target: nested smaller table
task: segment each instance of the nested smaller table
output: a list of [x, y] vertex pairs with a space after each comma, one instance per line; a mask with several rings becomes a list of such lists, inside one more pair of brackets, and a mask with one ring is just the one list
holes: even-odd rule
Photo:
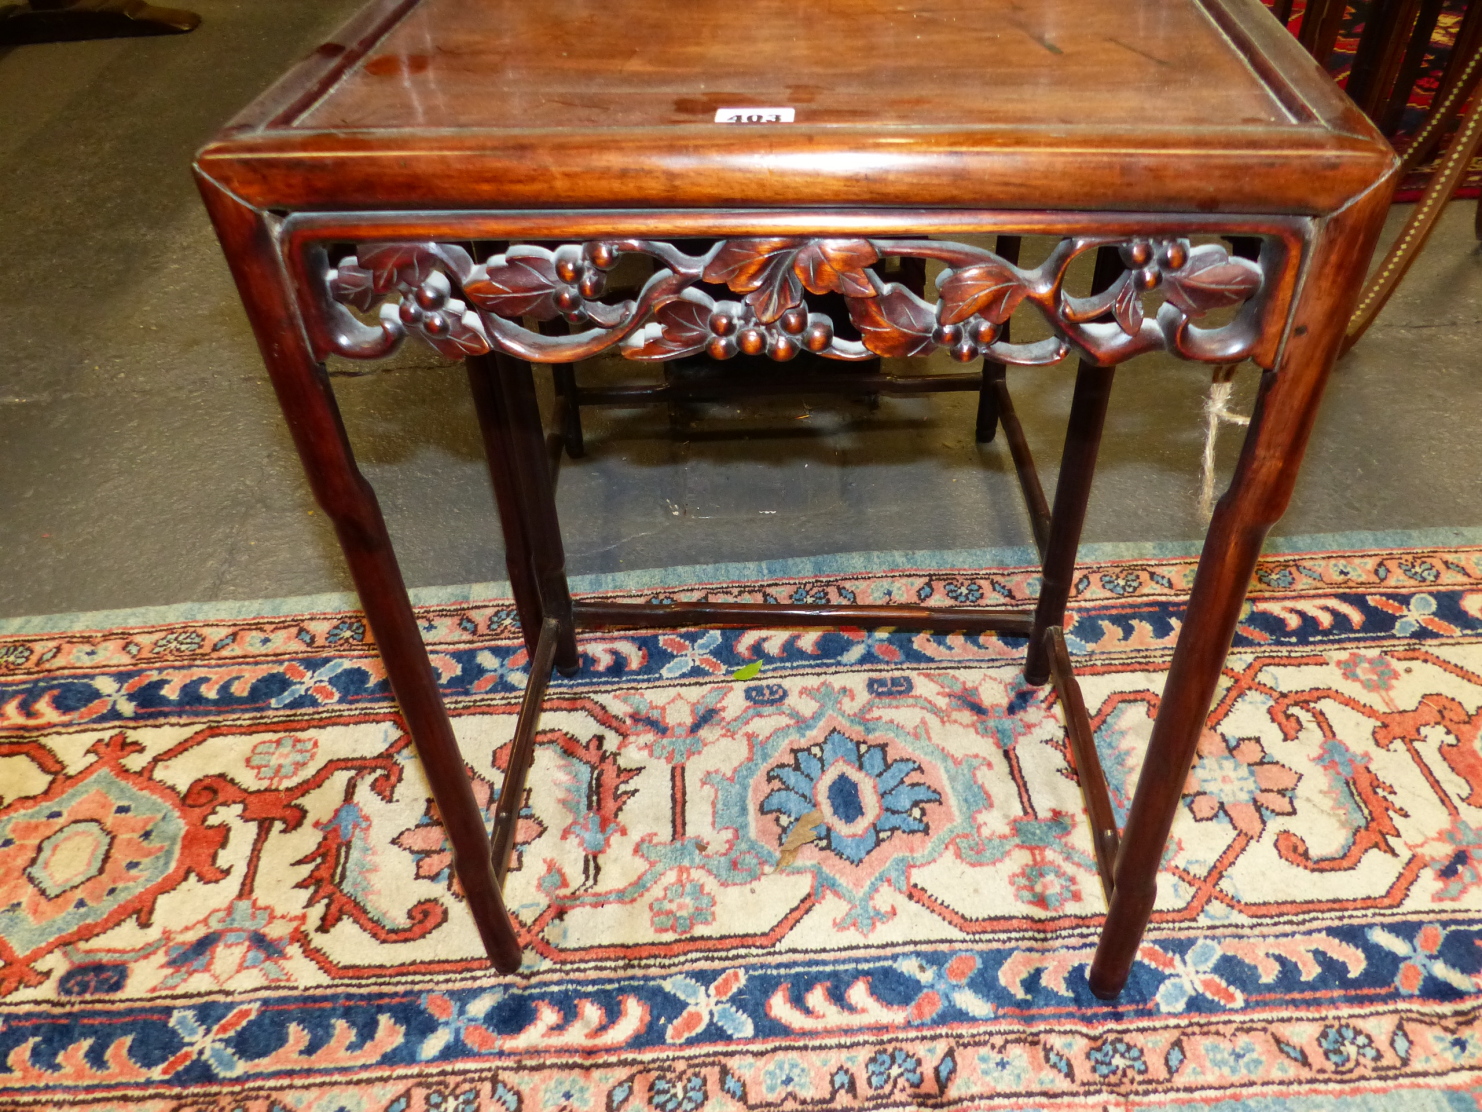
[[[1089, 984], [1101, 997], [1121, 991], [1154, 905], [1158, 867], [1265, 531], [1282, 511], [1393, 186], [1393, 152], [1256, 0], [1045, 0], [1029, 9], [1008, 0], [722, 4], [589, 0], [533, 9], [514, 0], [378, 0], [228, 126], [197, 158], [197, 176], [316, 496], [334, 522], [399, 703], [428, 775], [473, 915], [496, 969], [518, 968], [522, 943], [500, 893], [548, 673], [578, 668], [578, 628], [619, 625], [883, 625], [1025, 636], [1029, 682], [1056, 680], [1109, 905]], [[805, 350], [844, 363], [944, 349], [978, 370], [981, 433], [1006, 430], [1043, 553], [1043, 588], [1035, 610], [629, 604], [571, 600], [530, 363], [564, 365], [609, 350], [640, 360], [747, 353], [785, 362]], [[1259, 398], [1237, 469], [1213, 516], [1126, 828], [1117, 830], [1061, 630], [1114, 366], [1150, 350], [1217, 365], [1251, 359], [1263, 369]], [[373, 493], [355, 466], [322, 362], [329, 356], [379, 358], [412, 335], [467, 363], [504, 529], [510, 577], [532, 667], [490, 847]], [[1043, 496], [1004, 383], [1003, 366], [1054, 363], [1073, 354], [1081, 361], [1053, 509]], [[652, 275], [629, 296], [608, 294], [608, 276], [623, 255], [646, 256]], [[1036, 313], [1050, 328], [1047, 340], [1015, 343], [1006, 326], [1014, 312]], [[1041, 265], [1019, 266], [1018, 236], [1056, 238]], [[881, 391], [939, 389], [923, 376], [874, 376]], [[1071, 263], [1095, 252], [1092, 288], [1073, 289]], [[920, 285], [925, 262], [939, 264], [935, 290]], [[824, 294], [845, 307], [838, 317], [819, 310]], [[962, 240], [997, 235], [993, 250]]]

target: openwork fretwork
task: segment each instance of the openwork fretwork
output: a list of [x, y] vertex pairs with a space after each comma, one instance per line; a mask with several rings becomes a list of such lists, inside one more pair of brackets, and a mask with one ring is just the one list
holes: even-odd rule
[[[399, 242], [365, 245], [326, 273], [331, 349], [354, 359], [388, 355], [408, 335], [418, 336], [453, 359], [498, 350], [534, 362], [561, 363], [584, 359], [616, 346], [630, 359], [667, 360], [704, 351], [721, 360], [742, 353], [786, 360], [805, 350], [840, 361], [924, 355], [941, 346], [963, 363], [982, 357], [1005, 364], [1039, 365], [1057, 362], [1073, 350], [1100, 365], [1113, 365], [1141, 353], [1160, 350], [1202, 362], [1236, 362], [1249, 354], [1258, 338], [1263, 269], [1215, 244], [1192, 245], [1186, 238], [1063, 238], [1041, 265], [1027, 271], [980, 247], [927, 239], [770, 237], [722, 239], [702, 255], [688, 255], [671, 243], [641, 239], [607, 239], [547, 248], [517, 244], [479, 264], [456, 244]], [[1063, 287], [1076, 257], [1106, 245], [1118, 248], [1125, 269], [1106, 291], [1093, 297], [1075, 297]], [[945, 265], [937, 277], [934, 303], [873, 269], [890, 258], [938, 260]], [[625, 253], [648, 256], [659, 264], [634, 298], [616, 303], [603, 301], [610, 273]], [[1049, 338], [1016, 344], [1003, 337], [1003, 324], [1025, 302], [1036, 308], [1052, 330]], [[859, 340], [841, 337], [831, 317], [810, 307], [806, 295], [841, 294]], [[524, 324], [565, 318], [569, 335], [546, 335]], [[1207, 313], [1236, 308], [1233, 318], [1215, 327], [1197, 324]], [[346, 306], [378, 314], [378, 327], [361, 322]], [[701, 284], [739, 295], [717, 300]]]

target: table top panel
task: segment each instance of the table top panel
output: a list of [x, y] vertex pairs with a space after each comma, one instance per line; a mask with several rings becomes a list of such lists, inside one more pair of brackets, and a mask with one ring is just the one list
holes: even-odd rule
[[[1373, 127], [1257, 0], [758, 0], [724, 7], [718, 0], [568, 0], [543, 7], [524, 0], [376, 0], [234, 120], [197, 157], [198, 172], [253, 205], [283, 210], [341, 210], [892, 207], [1321, 214], [1337, 210], [1390, 173], [1395, 156]], [[716, 123], [718, 108], [791, 108], [792, 123]]]
[[626, 128], [714, 122], [716, 109], [749, 106], [794, 108], [796, 124], [1047, 128], [1142, 123], [1150, 126], [1223, 128], [1288, 123], [1290, 116], [1195, 0], [1034, 0], [747, 0], [684, 0], [672, 4], [625, 0], [570, 0], [548, 5], [519, 0], [423, 0], [320, 101], [291, 125], [309, 129], [414, 129]]

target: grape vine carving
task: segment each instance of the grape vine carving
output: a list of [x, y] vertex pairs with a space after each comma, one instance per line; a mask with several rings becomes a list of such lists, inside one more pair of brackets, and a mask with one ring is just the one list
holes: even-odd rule
[[[720, 360], [742, 353], [786, 361], [804, 350], [838, 360], [925, 355], [941, 346], [963, 363], [982, 357], [1011, 365], [1053, 364], [1073, 351], [1103, 366], [1160, 349], [1203, 362], [1237, 362], [1255, 345], [1264, 276], [1258, 263], [1231, 256], [1224, 246], [1172, 238], [1067, 237], [1034, 269], [1021, 269], [985, 249], [940, 240], [749, 236], [720, 241], [702, 255], [688, 255], [666, 241], [611, 239], [547, 248], [517, 244], [479, 264], [459, 246], [436, 243], [368, 244], [327, 271], [322, 305], [329, 347], [338, 354], [367, 359], [389, 354], [406, 335], [418, 336], [452, 359], [496, 350], [537, 362], [570, 362], [616, 347], [629, 359], [664, 360], [705, 352]], [[1064, 289], [1068, 268], [1082, 253], [1109, 246], [1118, 248], [1125, 269], [1104, 293], [1080, 298]], [[934, 302], [880, 276], [875, 268], [891, 257], [939, 260]], [[653, 258], [655, 270], [633, 299], [604, 301], [611, 270], [629, 253]], [[1002, 338], [1004, 323], [1026, 301], [1037, 309], [1053, 333], [1048, 339], [1018, 344]], [[809, 307], [807, 295], [840, 294], [859, 340], [839, 336], [834, 319]], [[525, 324], [566, 320], [569, 335], [547, 335]], [[1230, 321], [1210, 328], [1197, 322], [1220, 309], [1237, 309]], [[378, 326], [367, 325], [344, 307], [378, 313]], [[735, 296], [716, 299], [717, 289]]]

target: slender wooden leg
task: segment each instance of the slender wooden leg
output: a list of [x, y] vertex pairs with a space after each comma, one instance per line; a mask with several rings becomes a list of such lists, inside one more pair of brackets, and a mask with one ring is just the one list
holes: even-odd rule
[[1383, 118], [1385, 99], [1400, 66], [1406, 43], [1410, 38], [1421, 0], [1372, 0], [1365, 15], [1365, 22], [1344, 89], [1365, 114], [1377, 121]]
[[[998, 387], [1007, 380], [1004, 364], [990, 362], [985, 359], [982, 369], [983, 380], [979, 391], [975, 427], [975, 441], [980, 444], [991, 443], [996, 437], [1000, 420], [1000, 403]], [[1006, 333], [1010, 325], [1007, 321], [1003, 327]]]
[[1114, 368], [1105, 368], [1083, 361], [1079, 368], [1052, 512], [1042, 571], [1040, 592], [1025, 667], [1026, 683], [1042, 686], [1050, 677], [1050, 660], [1044, 637], [1045, 629], [1061, 626], [1073, 580], [1079, 539], [1087, 508], [1102, 430], [1114, 376]]
[[579, 667], [571, 600], [566, 577], [564, 553], [549, 464], [545, 451], [541, 416], [529, 363], [499, 354], [496, 358], [498, 373], [491, 377], [501, 395], [520, 506], [544, 616], [555, 619], [560, 629], [555, 656], [555, 667], [565, 675], [575, 674]]
[[[975, 438], [978, 443], [989, 443], [995, 439], [999, 421], [1000, 412], [998, 384], [1005, 380], [1004, 364], [991, 362], [985, 359], [982, 370], [983, 383], [979, 391], [979, 400], [976, 421]], [[1019, 260], [1022, 241], [1020, 236], [1000, 235], [996, 241], [995, 249], [997, 254], [1007, 262], [1015, 265]], [[1001, 333], [1001, 339], [1006, 342], [1010, 337], [1011, 321], [1005, 321]]]
[[1398, 130], [1403, 114], [1420, 73], [1425, 57], [1430, 51], [1435, 31], [1444, 8], [1444, 0], [1423, 0], [1405, 52], [1383, 113], [1375, 120], [1386, 135], [1392, 135]]
[[530, 678], [524, 693], [503, 781], [497, 803], [490, 855], [497, 880], [503, 885], [514, 844], [527, 776], [534, 754], [535, 735], [560, 633], [558, 623], [553, 619], [546, 619], [539, 628], [537, 649], [531, 655]]
[[1215, 509], [1117, 856], [1113, 897], [1089, 977], [1091, 990], [1103, 999], [1116, 996], [1128, 978], [1155, 901], [1157, 872], [1265, 534], [1286, 508], [1326, 379], [1330, 373], [1394, 184], [1392, 176], [1318, 226], [1278, 372], [1265, 372], [1258, 401], [1234, 477]]
[[513, 972], [520, 965], [521, 945], [503, 903], [490, 858], [484, 822], [440, 695], [374, 494], [356, 466], [325, 371], [309, 349], [268, 218], [201, 177], [199, 183], [256, 334], [272, 381], [316, 498], [334, 524], [392, 688], [418, 752], [451, 847], [455, 870], [491, 961], [500, 972]]
[[567, 455], [574, 459], [581, 458], [585, 451], [578, 390], [574, 365], [560, 364], [553, 367], [554, 381], [559, 395], [565, 403], [561, 414], [560, 433]]
[[[584, 456], [584, 440], [582, 431], [578, 389], [574, 366], [570, 364], [559, 364], [552, 367], [553, 381], [557, 396], [555, 430], [551, 435], [572, 459]], [[566, 335], [570, 333], [570, 324], [562, 319], [540, 322], [538, 327], [542, 334], [552, 336]], [[553, 461], [553, 468], [559, 464], [559, 450], [554, 442], [548, 445], [548, 453]]]
[[508, 436], [504, 432], [509, 423], [502, 406], [502, 394], [493, 381], [498, 372], [493, 360], [486, 355], [467, 358], [467, 372], [479, 422], [502, 531], [508, 572], [524, 642], [532, 660], [536, 651], [543, 615], [522, 515]]
[[1469, 5], [1456, 32], [1451, 52], [1439, 88], [1435, 94], [1421, 124], [1402, 151], [1401, 176], [1411, 173], [1429, 158], [1435, 146], [1450, 129], [1472, 95], [1475, 73], [1482, 64], [1482, 53], [1477, 49], [1482, 42], [1482, 6]]
[[[1050, 659], [1044, 635], [1047, 628], [1061, 625], [1073, 581], [1078, 544], [1084, 521], [1115, 368], [1103, 368], [1083, 360], [1079, 367], [1044, 555], [1040, 592], [1026, 660], [1025, 679], [1030, 685], [1043, 685], [1050, 677]], [[1103, 248], [1098, 252], [1092, 291], [1105, 290], [1124, 269], [1116, 248]]]

